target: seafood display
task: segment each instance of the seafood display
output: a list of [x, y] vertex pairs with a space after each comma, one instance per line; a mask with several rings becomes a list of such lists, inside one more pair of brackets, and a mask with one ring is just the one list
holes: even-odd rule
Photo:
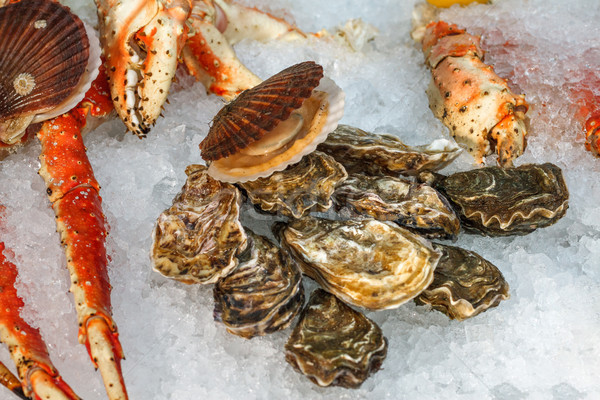
[[277, 171], [285, 169], [288, 165], [298, 162], [304, 155], [314, 151], [318, 144], [325, 140], [328, 134], [335, 129], [343, 114], [344, 102], [344, 92], [331, 80], [323, 76], [323, 68], [314, 62], [307, 61], [287, 68], [255, 87], [244, 92], [232, 102], [223, 107], [215, 117], [206, 138], [200, 144], [202, 158], [210, 164], [208, 171], [213, 178], [228, 182], [242, 182], [268, 176]]
[[395, 136], [374, 134], [348, 125], [339, 125], [316, 149], [330, 155], [343, 165], [348, 173], [358, 173], [374, 175], [387, 175], [391, 176], [406, 175], [414, 175], [421, 171], [437, 171], [451, 163], [461, 152], [460, 148], [445, 139], [438, 139], [429, 145], [419, 146], [407, 146]]
[[290, 222], [284, 229], [279, 228], [279, 235], [282, 247], [288, 251], [299, 265], [303, 273], [317, 281], [321, 286], [347, 303], [372, 310], [378, 310], [395, 308], [416, 296], [432, 282], [434, 270], [441, 255], [431, 244], [424, 239], [390, 222], [366, 219], [343, 221], [335, 221], [309, 217]]
[[550, 163], [543, 164], [529, 164], [509, 169], [497, 167], [488, 167], [456, 173], [446, 177], [435, 173], [423, 173], [419, 178], [427, 181], [444, 195], [454, 206], [461, 219], [463, 228], [491, 236], [522, 235], [532, 232], [536, 229], [552, 225], [565, 215], [568, 207], [569, 194], [560, 168]]
[[186, 168], [187, 180], [170, 208], [161, 213], [154, 230], [151, 257], [155, 270], [166, 276], [188, 283], [213, 283], [231, 271], [238, 264], [235, 256], [243, 251], [247, 244], [247, 236], [239, 220], [239, 214], [241, 202], [241, 194], [235, 186], [212, 179], [208, 174], [206, 167], [201, 165], [191, 165]]
[[251, 230], [246, 230], [248, 237], [248, 251], [239, 256], [239, 265], [230, 273], [217, 281], [214, 288], [215, 307], [214, 312], [214, 319], [225, 324], [229, 332], [248, 339], [259, 335], [263, 335], [287, 328], [299, 312], [304, 302], [304, 295], [300, 272], [287, 255], [265, 237], [254, 234]]
[[[598, 239], [596, 165], [578, 161], [572, 135], [584, 124], [586, 147], [596, 153], [600, 135], [593, 73], [580, 72], [597, 61], [594, 43], [565, 25], [565, 41], [581, 50], [535, 50], [574, 68], [561, 84], [537, 57], [506, 57], [506, 53], [525, 54], [542, 42], [526, 18], [539, 25], [549, 13], [538, 0], [518, 4], [517, 0], [462, 6], [470, 0], [421, 0], [341, 5], [247, 0], [111, 0], [64, 1], [72, 11], [53, 0], [0, 0], [0, 269], [0, 339], [9, 349], [0, 354], [0, 396], [25, 399], [134, 398], [389, 398], [401, 392], [408, 397], [593, 397], [599, 386], [587, 372], [599, 363], [592, 335], [600, 325], [594, 315]], [[420, 47], [410, 39], [410, 8], [425, 2], [439, 21], [422, 27]], [[499, 167], [472, 166], [472, 156], [481, 165], [496, 151]], [[507, 14], [524, 16], [513, 21], [519, 32], [507, 31]], [[543, 367], [555, 355], [559, 361], [551, 374]], [[564, 24], [583, 9], [577, 0]], [[456, 139], [445, 138], [438, 117]], [[585, 23], [592, 39], [598, 29]], [[544, 41], [558, 47], [551, 34]], [[580, 86], [590, 93], [570, 93]]]
[[409, 180], [385, 176], [368, 176], [357, 174], [351, 174], [334, 192], [333, 197], [337, 210], [343, 215], [366, 215], [379, 220], [396, 222], [403, 227], [429, 238], [453, 239], [460, 231], [460, 221], [447, 200], [434, 189], [426, 184], [415, 183]]
[[509, 286], [498, 268], [474, 252], [457, 247], [438, 244], [434, 244], [434, 247], [442, 251], [442, 256], [434, 272], [434, 281], [414, 299], [417, 304], [427, 304], [447, 315], [451, 319], [462, 320], [473, 317], [492, 307], [496, 307], [501, 301], [509, 298]]
[[318, 288], [311, 295], [308, 303], [302, 313], [298, 322], [285, 346], [286, 360], [296, 369], [320, 386], [341, 386], [351, 388], [359, 387], [369, 375], [379, 370], [387, 354], [387, 341], [379, 327], [372, 321], [359, 312], [354, 310], [324, 290]]
[[344, 168], [331, 157], [325, 154], [315, 151], [302, 158], [298, 163], [288, 166], [285, 170], [274, 173], [268, 177], [240, 183], [240, 187], [244, 189], [252, 203], [258, 205], [261, 210], [273, 213], [277, 213], [294, 218], [300, 218], [312, 211], [325, 212], [332, 206], [332, 195], [337, 186], [346, 179], [347, 174]]
[[442, 21], [429, 23], [421, 41], [426, 64], [431, 69], [432, 79], [427, 92], [434, 115], [442, 121], [458, 144], [472, 155], [477, 163], [483, 163], [486, 156], [496, 152], [498, 156], [498, 164], [504, 167], [511, 166], [513, 160], [521, 155], [525, 149], [527, 131], [525, 117], [528, 107], [523, 95], [514, 95], [508, 87], [507, 82], [496, 74], [491, 66], [483, 62], [483, 51], [480, 46], [480, 39], [453, 25]]

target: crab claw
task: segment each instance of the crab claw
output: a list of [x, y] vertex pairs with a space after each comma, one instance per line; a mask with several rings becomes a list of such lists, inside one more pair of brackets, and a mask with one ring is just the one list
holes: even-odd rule
[[190, 36], [181, 56], [190, 73], [206, 87], [208, 91], [230, 100], [234, 98], [243, 91], [259, 84], [263, 81], [254, 74], [238, 59], [232, 46], [243, 39], [251, 39], [264, 42], [273, 39], [289, 41], [306, 38], [307, 35], [292, 25], [281, 19], [260, 11], [255, 8], [246, 7], [227, 0], [194, 0], [192, 12], [189, 21], [191, 28]]
[[185, 23], [191, 11], [191, 0], [96, 0], [100, 23], [101, 38], [108, 76], [110, 81], [112, 99], [117, 112], [129, 130], [141, 137], [145, 136], [160, 114], [176, 70], [179, 55], [187, 37], [187, 27]]

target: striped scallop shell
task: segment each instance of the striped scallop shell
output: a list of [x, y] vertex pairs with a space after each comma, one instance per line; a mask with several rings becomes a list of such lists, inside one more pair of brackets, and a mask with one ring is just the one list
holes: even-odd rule
[[90, 56], [90, 44], [83, 22], [67, 8], [49, 0], [23, 0], [23, 1], [0, 8], [0, 124], [20, 117], [37, 115], [53, 110], [67, 99], [77, 89], [82, 77], [90, 67], [88, 63]]
[[323, 68], [310, 60], [290, 67], [280, 72], [253, 88], [242, 92], [235, 100], [223, 107], [215, 117], [210, 130], [207, 136], [200, 145], [201, 153], [204, 160], [211, 161], [229, 156], [246, 147], [250, 144], [262, 138], [282, 121], [286, 120], [294, 110], [300, 108], [305, 100], [309, 98], [323, 77]]

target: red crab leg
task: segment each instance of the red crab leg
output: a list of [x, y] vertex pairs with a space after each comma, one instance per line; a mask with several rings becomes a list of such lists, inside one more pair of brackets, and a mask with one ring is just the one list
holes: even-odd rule
[[595, 71], [589, 70], [584, 73], [584, 77], [572, 91], [572, 98], [579, 107], [575, 116], [578, 121], [584, 122], [584, 131], [586, 138], [585, 146], [587, 150], [592, 152], [595, 156], [600, 156], [600, 98], [594, 90], [600, 86], [600, 78]]
[[248, 69], [244, 65], [237, 57], [232, 47], [237, 42], [245, 38], [261, 41], [275, 39], [290, 40], [307, 37], [305, 33], [281, 19], [253, 8], [243, 6], [227, 0], [194, 0], [191, 15], [189, 21], [193, 33], [189, 38], [182, 52], [182, 57], [190, 73], [206, 87], [209, 92], [213, 93], [231, 100], [244, 90], [254, 87], [262, 81]]
[[[62, 379], [50, 360], [47, 348], [43, 341], [38, 329], [33, 328], [21, 318], [20, 311], [24, 305], [23, 300], [18, 296], [15, 284], [17, 277], [17, 268], [12, 262], [8, 261], [4, 254], [5, 248], [4, 243], [0, 242], [0, 305], [0, 339], [8, 346], [11, 356], [17, 367], [21, 387], [15, 387], [12, 379], [9, 387], [14, 393], [22, 398], [45, 399], [57, 400], [62, 399], [80, 399]], [[11, 378], [4, 373], [3, 377]]]
[[111, 316], [110, 287], [107, 270], [107, 257], [105, 245], [107, 226], [102, 210], [98, 184], [87, 156], [81, 133], [86, 124], [88, 113], [94, 116], [104, 115], [112, 109], [105, 76], [103, 70], [82, 102], [70, 112], [44, 123], [38, 134], [42, 147], [40, 174], [46, 182], [48, 195], [56, 216], [57, 228], [64, 246], [71, 278], [71, 291], [74, 295], [79, 325], [79, 342], [85, 344], [95, 367], [99, 368], [110, 399], [128, 399], [120, 366], [123, 353], [118, 338], [117, 328]]

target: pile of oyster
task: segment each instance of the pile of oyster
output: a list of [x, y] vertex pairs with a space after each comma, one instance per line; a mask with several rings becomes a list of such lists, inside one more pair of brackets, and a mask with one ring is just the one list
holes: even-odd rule
[[[445, 313], [451, 319], [464, 320], [485, 311], [509, 297], [508, 285], [498, 268], [472, 251], [429, 241], [455, 239], [461, 230], [492, 236], [523, 234], [552, 224], [564, 215], [568, 206], [568, 193], [560, 169], [552, 164], [528, 165], [510, 169], [490, 167], [443, 176], [436, 173], [458, 157], [461, 149], [444, 139], [425, 146], [409, 147], [393, 136], [373, 134], [342, 124], [309, 146], [313, 149], [281, 167], [272, 168], [273, 148], [288, 158], [288, 151], [308, 135], [301, 130], [311, 113], [294, 116], [293, 110], [282, 116], [300, 120], [292, 123], [293, 137], [266, 134], [267, 144], [261, 143], [262, 132], [252, 139], [254, 154], [240, 153], [238, 148], [229, 149], [223, 157], [268, 164], [247, 166], [254, 180], [230, 178], [247, 174], [221, 162], [216, 175], [238, 183], [224, 183], [212, 177], [211, 167], [192, 165], [187, 168], [188, 179], [171, 206], [159, 216], [154, 233], [151, 255], [155, 269], [165, 276], [188, 283], [214, 283], [214, 317], [231, 333], [248, 338], [285, 329], [300, 315], [285, 348], [287, 362], [321, 387], [333, 385], [355, 388], [380, 367], [387, 353], [387, 340], [378, 326], [359, 311], [393, 309], [411, 300]], [[239, 217], [244, 198], [262, 213], [274, 214], [272, 232], [275, 242], [244, 227]], [[306, 306], [302, 278], [305, 274], [323, 288], [313, 291]], [[330, 105], [326, 103], [310, 112], [326, 112]], [[226, 134], [231, 143], [239, 143], [231, 131]], [[265, 145], [269, 149], [267, 158], [258, 154]], [[208, 133], [210, 143], [218, 143]], [[307, 67], [318, 75], [313, 65]], [[206, 144], [202, 152], [212, 149]], [[316, 87], [319, 79], [310, 84]]]

